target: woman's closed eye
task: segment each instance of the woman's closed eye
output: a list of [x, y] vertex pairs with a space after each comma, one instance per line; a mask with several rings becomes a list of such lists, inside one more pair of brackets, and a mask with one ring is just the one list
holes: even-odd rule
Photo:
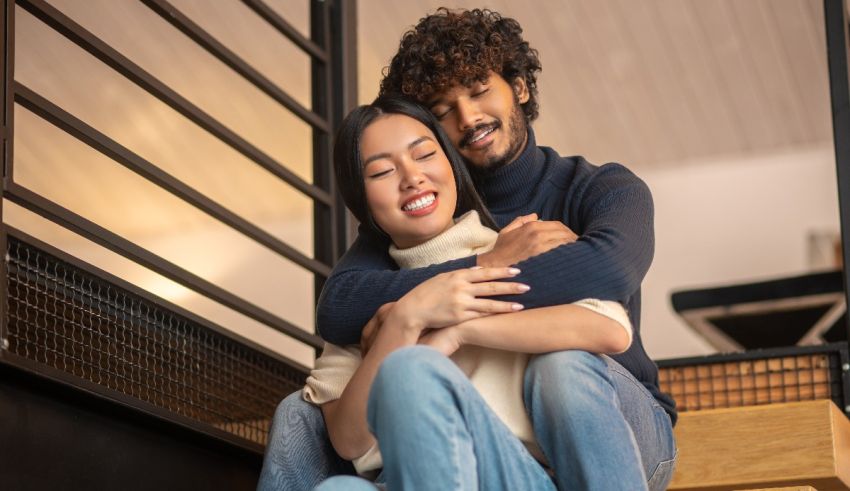
[[414, 160], [421, 161], [427, 160], [436, 155], [436, 150], [432, 150], [432, 151], [418, 155], [413, 156]]
[[368, 178], [379, 178], [388, 175], [395, 170], [391, 167], [385, 167], [383, 168], [370, 169], [366, 174]]

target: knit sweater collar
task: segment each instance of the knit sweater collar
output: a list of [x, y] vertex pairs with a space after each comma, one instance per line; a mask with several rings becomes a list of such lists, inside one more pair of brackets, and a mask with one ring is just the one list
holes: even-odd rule
[[497, 233], [481, 224], [479, 214], [474, 210], [466, 213], [456, 220], [456, 224], [444, 232], [425, 242], [411, 248], [399, 249], [393, 244], [389, 249], [389, 254], [401, 268], [406, 269], [423, 267], [484, 252], [490, 249], [495, 241]]
[[476, 186], [489, 208], [494, 212], [507, 211], [526, 206], [532, 199], [545, 175], [545, 157], [542, 150], [537, 147], [534, 132], [529, 125], [527, 142], [524, 149], [516, 160], [492, 173], [474, 173]]

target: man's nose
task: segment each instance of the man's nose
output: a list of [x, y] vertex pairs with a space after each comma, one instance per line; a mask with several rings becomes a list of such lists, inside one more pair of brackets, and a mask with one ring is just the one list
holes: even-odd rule
[[458, 123], [460, 131], [465, 131], [475, 127], [481, 122], [483, 118], [480, 109], [476, 103], [468, 99], [459, 99], [456, 104], [456, 109], [458, 116]]

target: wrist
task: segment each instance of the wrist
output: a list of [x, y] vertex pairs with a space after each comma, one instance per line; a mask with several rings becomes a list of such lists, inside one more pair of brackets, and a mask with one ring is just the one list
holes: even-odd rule
[[418, 316], [408, 311], [406, 304], [399, 301], [388, 315], [385, 324], [389, 324], [398, 330], [413, 336], [418, 337], [426, 326], [423, 320]]
[[492, 260], [492, 255], [489, 251], [476, 256], [476, 266], [483, 267], [492, 267], [496, 266]]
[[459, 345], [476, 344], [474, 341], [480, 325], [479, 319], [471, 319], [455, 326]]

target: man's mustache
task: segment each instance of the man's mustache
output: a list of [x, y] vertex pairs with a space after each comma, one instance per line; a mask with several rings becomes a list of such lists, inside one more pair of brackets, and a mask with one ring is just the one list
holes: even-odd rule
[[464, 148], [470, 145], [471, 141], [476, 133], [483, 130], [497, 129], [501, 127], [501, 123], [499, 120], [489, 123], [482, 123], [466, 131], [463, 136], [460, 140], [458, 146], [460, 148]]

